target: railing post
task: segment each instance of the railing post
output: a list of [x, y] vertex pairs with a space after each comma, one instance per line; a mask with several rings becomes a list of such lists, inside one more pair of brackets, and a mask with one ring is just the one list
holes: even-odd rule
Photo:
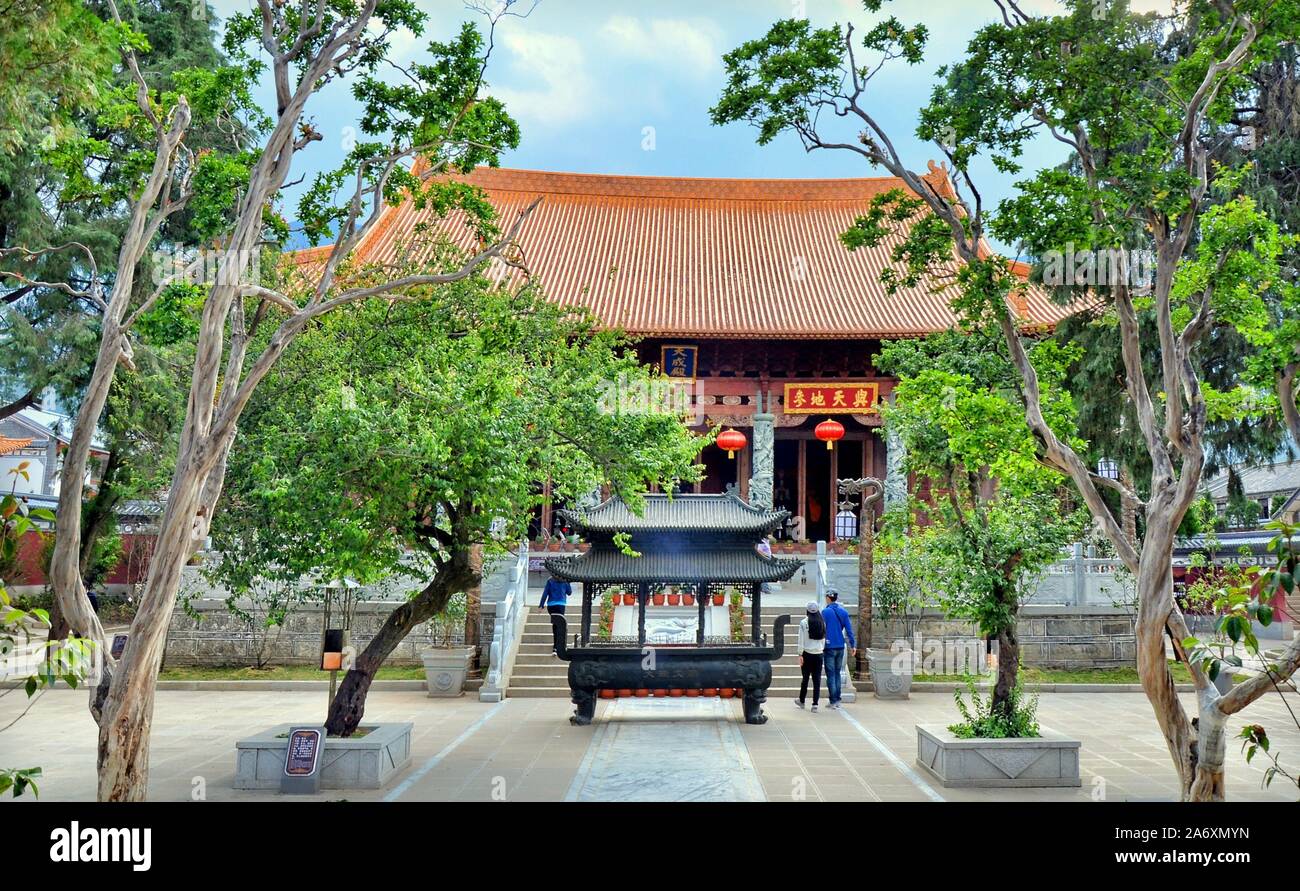
[[1074, 577], [1074, 603], [1076, 607], [1084, 605], [1086, 598], [1086, 588], [1087, 580], [1085, 571], [1086, 567], [1082, 543], [1075, 543], [1073, 559]]

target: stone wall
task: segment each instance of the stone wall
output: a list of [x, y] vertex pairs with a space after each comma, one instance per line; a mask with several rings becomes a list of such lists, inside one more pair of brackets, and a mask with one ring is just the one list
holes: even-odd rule
[[[1077, 670], [1126, 667], [1134, 667], [1136, 658], [1133, 616], [1119, 609], [1053, 609], [1025, 607], [1018, 623], [1023, 665], [1048, 669]], [[885, 648], [898, 638], [910, 638], [915, 649], [918, 634], [922, 655], [927, 641], [940, 641], [951, 650], [959, 643], [982, 639], [976, 624], [948, 619], [936, 613], [927, 613], [916, 623], [914, 632], [897, 622], [875, 619], [872, 626], [873, 644]]]
[[[263, 662], [280, 665], [319, 665], [324, 617], [322, 604], [308, 600], [296, 605], [281, 628], [263, 628], [254, 604], [241, 600], [240, 607], [251, 612], [251, 621], [232, 614], [224, 602], [230, 592], [207, 581], [196, 567], [186, 567], [181, 586], [182, 599], [188, 603], [188, 611], [179, 605], [173, 615], [166, 648], [165, 664], [174, 667], [256, 665], [261, 651]], [[366, 646], [395, 607], [410, 593], [411, 581], [398, 579], [389, 583], [358, 589], [364, 601], [356, 605], [351, 632], [351, 643], [359, 652]], [[480, 661], [485, 661], [492, 636], [496, 605], [509, 585], [510, 560], [498, 556], [485, 564], [479, 629]], [[432, 646], [432, 637], [426, 625], [411, 632], [384, 664], [395, 666], [421, 666], [419, 652]], [[452, 638], [453, 645], [464, 645], [463, 629], [457, 629]]]
[[[206, 600], [191, 601], [191, 609], [198, 614], [198, 620], [178, 608], [173, 615], [166, 646], [165, 665], [169, 667], [207, 666], [249, 666], [257, 664], [259, 650], [264, 652], [262, 661], [278, 665], [319, 665], [324, 615], [321, 604], [301, 604], [289, 614], [283, 626], [267, 629], [233, 615], [222, 601]], [[394, 602], [359, 603], [355, 609], [350, 642], [361, 652], [396, 606]], [[417, 666], [421, 664], [419, 653], [433, 644], [426, 626], [411, 632], [384, 664], [396, 666]], [[453, 637], [453, 643], [463, 643], [463, 632]]]

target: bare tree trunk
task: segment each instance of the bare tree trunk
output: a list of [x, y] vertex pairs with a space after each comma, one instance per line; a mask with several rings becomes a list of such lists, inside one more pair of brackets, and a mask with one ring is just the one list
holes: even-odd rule
[[140, 801], [147, 796], [149, 732], [152, 718], [157, 674], [162, 662], [167, 635], [183, 568], [194, 549], [193, 527], [204, 474], [191, 460], [179, 462], [138, 611], [131, 624], [129, 643], [114, 671], [107, 672], [110, 682], [101, 708], [98, 759], [99, 781], [98, 796], [100, 801]]
[[1126, 463], [1120, 469], [1120, 480], [1125, 490], [1121, 492], [1121, 524], [1125, 538], [1134, 549], [1138, 547], [1136, 525], [1137, 503], [1130, 493], [1135, 490], [1134, 482], [1128, 467]]
[[1013, 625], [998, 632], [996, 638], [998, 645], [997, 673], [992, 694], [991, 711], [1010, 717], [1012, 695], [1017, 685], [1020, 656], [1017, 628]]
[[390, 614], [379, 631], [355, 661], [353, 668], [346, 674], [331, 704], [325, 725], [329, 735], [346, 737], [355, 732], [364, 715], [365, 700], [376, 673], [383, 663], [414, 628], [441, 612], [454, 594], [479, 583], [482, 575], [471, 568], [471, 557], [467, 551], [452, 556], [450, 561], [418, 595], [400, 606]]
[[1135, 630], [1139, 680], [1152, 707], [1178, 776], [1182, 797], [1186, 799], [1194, 777], [1196, 756], [1190, 720], [1179, 698], [1167, 660], [1166, 637], [1175, 604], [1173, 594], [1171, 554], [1173, 531], [1166, 515], [1149, 516], [1146, 543], [1140, 555], [1137, 577], [1138, 609]]

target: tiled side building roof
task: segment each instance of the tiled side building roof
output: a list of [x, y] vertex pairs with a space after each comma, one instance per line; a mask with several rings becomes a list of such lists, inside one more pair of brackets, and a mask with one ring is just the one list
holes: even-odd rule
[[[484, 189], [506, 225], [538, 197], [544, 199], [523, 227], [519, 238], [528, 269], [550, 301], [589, 308], [601, 322], [639, 336], [741, 338], [869, 338], [918, 336], [952, 327], [957, 322], [945, 296], [924, 285], [888, 295], [878, 278], [900, 236], [872, 249], [846, 250], [839, 238], [877, 195], [903, 185], [893, 177], [813, 180], [720, 179], [601, 175], [480, 168], [463, 179]], [[456, 217], [438, 220], [409, 201], [388, 209], [356, 251], [358, 262], [390, 263], [422, 241], [418, 227], [429, 225], [467, 251], [477, 247], [471, 231]], [[1026, 328], [1051, 327], [1070, 313], [1037, 287], [1027, 284], [1008, 301]], [[488, 275], [514, 285], [522, 281], [523, 272], [495, 260]], [[311, 248], [296, 255], [305, 273], [324, 259], [324, 250]], [[947, 189], [946, 172], [933, 166], [927, 179]]]

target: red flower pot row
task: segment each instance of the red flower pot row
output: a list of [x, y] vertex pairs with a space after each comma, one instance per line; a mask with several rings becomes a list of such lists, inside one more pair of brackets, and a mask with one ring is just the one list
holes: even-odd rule
[[599, 691], [600, 698], [605, 699], [625, 698], [626, 697], [643, 698], [652, 696], [656, 698], [672, 697], [679, 698], [683, 696], [690, 697], [698, 697], [702, 695], [707, 697], [718, 696], [725, 699], [743, 697], [743, 688], [673, 688], [652, 690], [644, 689], [603, 689]]

